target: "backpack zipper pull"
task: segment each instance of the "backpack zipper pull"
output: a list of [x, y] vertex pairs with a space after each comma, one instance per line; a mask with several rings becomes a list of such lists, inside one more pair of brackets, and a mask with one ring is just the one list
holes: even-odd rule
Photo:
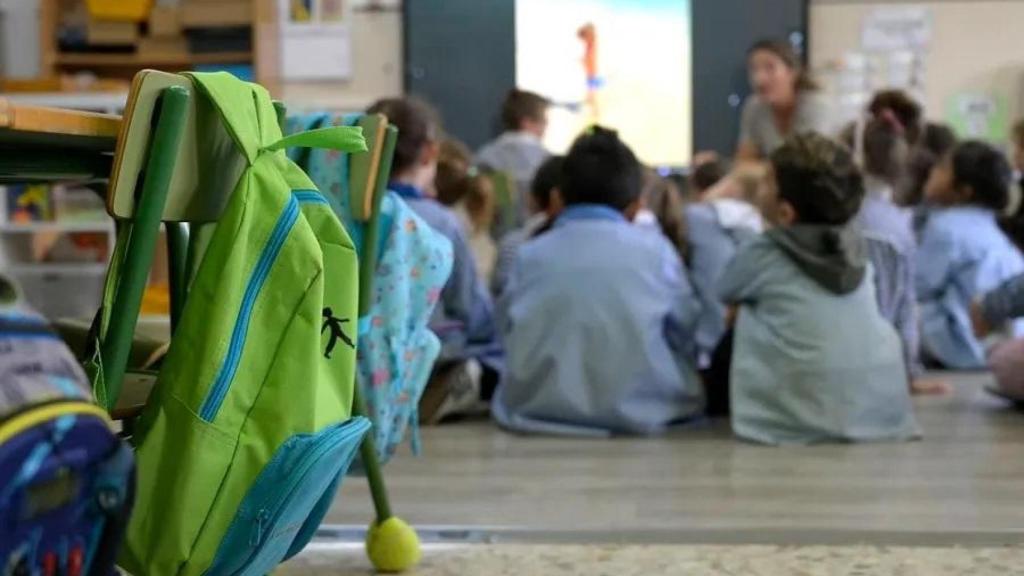
[[255, 547], [259, 545], [263, 538], [263, 525], [268, 515], [266, 509], [261, 509], [258, 513], [256, 519], [256, 528], [249, 543], [251, 547]]

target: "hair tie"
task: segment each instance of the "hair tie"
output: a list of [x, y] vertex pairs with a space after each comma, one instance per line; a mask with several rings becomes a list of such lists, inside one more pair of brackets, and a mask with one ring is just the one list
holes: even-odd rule
[[884, 108], [880, 113], [880, 117], [893, 128], [896, 133], [901, 136], [905, 134], [905, 128], [895, 113], [891, 108]]

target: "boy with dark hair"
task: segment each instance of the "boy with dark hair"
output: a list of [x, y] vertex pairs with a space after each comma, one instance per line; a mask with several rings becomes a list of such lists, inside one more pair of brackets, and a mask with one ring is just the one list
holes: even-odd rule
[[[986, 345], [974, 335], [970, 321], [969, 308], [974, 299], [1024, 271], [1024, 258], [998, 225], [997, 216], [1005, 210], [1009, 201], [1012, 172], [1003, 154], [983, 142], [969, 141], [959, 145], [933, 169], [925, 189], [926, 198], [934, 207], [922, 232], [915, 260], [915, 286], [921, 309], [921, 340], [925, 353], [943, 366], [958, 369], [979, 369], [986, 367]], [[1024, 321], [1008, 325], [1009, 337], [1024, 337]]]
[[550, 104], [547, 99], [533, 92], [513, 88], [507, 95], [502, 108], [502, 121], [505, 131], [530, 131], [541, 137], [546, 129], [547, 121], [547, 110]]
[[498, 138], [481, 148], [477, 155], [477, 163], [483, 168], [508, 174], [515, 180], [519, 193], [515, 222], [499, 222], [496, 229], [499, 234], [521, 225], [527, 217], [526, 198], [530, 184], [538, 168], [550, 154], [543, 146], [542, 141], [547, 128], [547, 112], [550, 105], [549, 101], [536, 93], [513, 88], [506, 97], [501, 114], [504, 131]]
[[531, 214], [522, 227], [511, 231], [502, 238], [498, 250], [498, 255], [491, 284], [493, 294], [498, 297], [502, 294], [506, 286], [519, 249], [523, 244], [536, 235], [558, 215], [562, 208], [562, 200], [558, 189], [560, 185], [564, 156], [551, 156], [540, 166], [530, 186], [529, 207]]
[[771, 155], [763, 202], [767, 218], [775, 227], [742, 248], [723, 274], [719, 287], [722, 300], [739, 307], [730, 372], [732, 425], [736, 435], [758, 442], [777, 444], [904, 439], [917, 434], [910, 406], [908, 380], [899, 337], [878, 309], [862, 237], [850, 223], [859, 210], [864, 194], [862, 179], [847, 149], [815, 133], [793, 136]]
[[436, 308], [430, 326], [442, 342], [442, 349], [436, 365], [435, 374], [424, 393], [420, 405], [420, 418], [423, 423], [437, 423], [446, 416], [475, 411], [482, 400], [488, 398], [486, 378], [495, 379], [500, 367], [500, 353], [489, 294], [477, 273], [472, 252], [462, 226], [455, 213], [433, 198], [439, 151], [440, 127], [438, 117], [428, 104], [414, 98], [392, 98], [378, 101], [368, 109], [368, 113], [382, 113], [399, 131], [391, 172], [390, 190], [396, 193], [429, 225], [450, 240], [453, 246], [454, 259], [452, 273], [442, 292], [440, 305]]
[[499, 306], [499, 317], [507, 352], [505, 373], [492, 403], [492, 412], [499, 425], [515, 431], [604, 436], [618, 433], [651, 434], [702, 413], [701, 390], [692, 366], [694, 355], [693, 332], [699, 308], [678, 253], [660, 232], [630, 224], [640, 205], [641, 167], [631, 150], [611, 131], [596, 127], [576, 140], [563, 164], [560, 190], [566, 206], [551, 228], [523, 246]]

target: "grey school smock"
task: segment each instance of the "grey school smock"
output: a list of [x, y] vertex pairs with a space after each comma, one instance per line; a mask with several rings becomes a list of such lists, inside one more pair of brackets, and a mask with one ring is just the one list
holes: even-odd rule
[[739, 144], [753, 144], [763, 158], [767, 158], [772, 152], [782, 145], [788, 135], [802, 132], [813, 131], [826, 136], [833, 136], [836, 129], [830, 104], [825, 96], [813, 91], [802, 91], [798, 94], [796, 112], [789, 134], [784, 134], [779, 131], [770, 106], [755, 95], [748, 96], [741, 114]]

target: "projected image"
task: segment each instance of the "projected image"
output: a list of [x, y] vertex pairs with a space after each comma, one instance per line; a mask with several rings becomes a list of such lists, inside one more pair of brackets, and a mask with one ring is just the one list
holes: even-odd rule
[[690, 1], [684, 0], [516, 0], [517, 86], [545, 95], [554, 101], [545, 144], [555, 152], [565, 152], [574, 137], [590, 124], [598, 123], [617, 129], [645, 163], [660, 166], [680, 166], [689, 163], [691, 134], [691, 78]]

